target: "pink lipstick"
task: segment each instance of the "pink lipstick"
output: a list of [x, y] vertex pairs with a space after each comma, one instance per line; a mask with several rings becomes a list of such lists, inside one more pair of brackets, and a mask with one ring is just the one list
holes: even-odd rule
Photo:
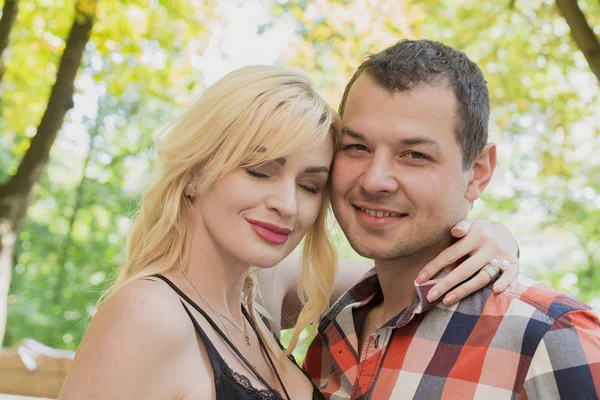
[[272, 243], [279, 244], [283, 244], [287, 241], [292, 230], [286, 228], [282, 228], [278, 226], [262, 221], [247, 219], [251, 226], [257, 234], [267, 241]]

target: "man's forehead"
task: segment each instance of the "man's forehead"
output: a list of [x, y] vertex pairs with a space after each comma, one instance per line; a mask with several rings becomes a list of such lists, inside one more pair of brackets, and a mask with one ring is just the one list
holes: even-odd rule
[[455, 131], [456, 101], [453, 93], [450, 88], [438, 85], [426, 85], [417, 87], [410, 91], [391, 93], [380, 87], [367, 76], [363, 80], [361, 76], [356, 82], [349, 94], [342, 118], [342, 131], [363, 135], [363, 139], [373, 136], [389, 135], [397, 136], [399, 140], [409, 137], [420, 137], [422, 143], [444, 141], [446, 137], [454, 139]]
[[347, 116], [348, 108], [365, 108], [383, 103], [411, 103], [424, 102], [431, 109], [439, 109], [449, 106], [453, 113], [456, 111], [458, 102], [452, 86], [442, 82], [431, 82], [419, 84], [407, 90], [390, 90], [381, 86], [372, 78], [367, 74], [361, 74], [356, 80], [350, 89], [345, 100], [344, 110], [342, 115], [342, 119]]

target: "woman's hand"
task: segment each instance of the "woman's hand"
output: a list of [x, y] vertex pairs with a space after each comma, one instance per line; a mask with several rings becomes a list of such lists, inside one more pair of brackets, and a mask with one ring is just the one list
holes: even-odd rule
[[501, 262], [505, 260], [509, 262], [500, 266], [500, 277], [493, 285], [494, 292], [498, 293], [503, 291], [515, 278], [519, 271], [519, 249], [516, 240], [507, 228], [501, 223], [478, 220], [463, 220], [456, 224], [450, 232], [453, 236], [459, 239], [456, 243], [444, 250], [421, 270], [416, 281], [418, 283], [424, 283], [443, 269], [448, 268], [457, 261], [462, 260], [460, 264], [445, 276], [439, 280], [429, 292], [428, 301], [434, 301], [449, 290], [453, 289], [444, 297], [443, 303], [448, 305], [456, 302], [468, 295], [490, 284], [493, 276], [481, 269], [495, 259]]

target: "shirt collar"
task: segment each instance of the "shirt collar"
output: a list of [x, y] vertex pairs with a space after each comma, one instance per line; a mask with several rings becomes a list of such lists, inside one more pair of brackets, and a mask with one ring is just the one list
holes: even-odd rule
[[[358, 309], [366, 305], [377, 295], [381, 293], [381, 288], [375, 268], [374, 267], [361, 278], [359, 282], [342, 295], [326, 313], [320, 325], [319, 330], [324, 329], [330, 322], [334, 321], [341, 311], [345, 308], [351, 305], [353, 309]], [[414, 284], [417, 295], [411, 304], [396, 317], [389, 321], [390, 327], [399, 327], [404, 325], [411, 320], [415, 315], [425, 313], [437, 305], [441, 301], [441, 297], [433, 302], [427, 301], [427, 295], [436, 283], [449, 272], [442, 270], [430, 280], [421, 284], [414, 282]]]

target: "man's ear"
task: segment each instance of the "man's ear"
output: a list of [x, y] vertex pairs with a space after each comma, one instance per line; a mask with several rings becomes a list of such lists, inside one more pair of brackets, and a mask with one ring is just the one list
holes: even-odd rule
[[472, 202], [478, 199], [489, 183], [492, 177], [496, 167], [496, 145], [493, 143], [488, 143], [475, 160], [470, 168], [469, 174], [470, 180], [467, 185], [465, 193], [465, 199]]

